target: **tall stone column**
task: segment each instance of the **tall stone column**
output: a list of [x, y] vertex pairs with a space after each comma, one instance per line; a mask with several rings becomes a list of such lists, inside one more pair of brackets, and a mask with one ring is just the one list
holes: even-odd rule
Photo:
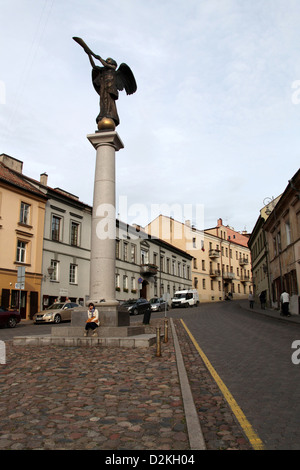
[[94, 188], [93, 207], [92, 217], [91, 240], [90, 281], [90, 299], [99, 310], [101, 323], [104, 326], [124, 326], [129, 324], [129, 319], [120, 318], [118, 311], [115, 290], [115, 257], [116, 229], [116, 208], [115, 185], [115, 152], [125, 147], [116, 131], [101, 131], [87, 136], [88, 139], [96, 150], [96, 158]]

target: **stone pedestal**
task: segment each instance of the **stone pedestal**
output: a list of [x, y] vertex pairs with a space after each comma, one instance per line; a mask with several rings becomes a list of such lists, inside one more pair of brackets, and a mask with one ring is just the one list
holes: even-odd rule
[[[113, 337], [128, 337], [145, 334], [145, 326], [130, 326], [129, 316], [127, 312], [118, 312], [117, 318], [119, 324], [115, 324], [116, 316], [115, 318], [114, 311], [112, 316], [109, 307], [103, 306], [103, 310], [100, 314], [100, 326], [97, 330], [98, 337], [106, 338]], [[73, 310], [71, 318], [71, 325], [69, 326], [57, 328], [58, 327], [53, 327], [51, 333], [53, 336], [62, 337], [82, 337], [85, 329], [86, 321], [88, 317], [87, 308], [83, 307], [78, 307]], [[106, 323], [103, 321], [106, 317]]]

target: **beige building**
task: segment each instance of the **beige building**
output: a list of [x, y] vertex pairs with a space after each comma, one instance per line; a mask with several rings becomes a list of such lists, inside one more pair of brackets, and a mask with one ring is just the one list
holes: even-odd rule
[[289, 182], [289, 183], [276, 205], [269, 204], [269, 216], [264, 225], [269, 255], [269, 261], [268, 270], [270, 277], [270, 281], [272, 292], [271, 299], [273, 308], [280, 308], [280, 296], [284, 289], [290, 294], [290, 313], [300, 314], [300, 299], [299, 295], [300, 277], [300, 169]]
[[[1, 153], [0, 158], [0, 283], [0, 304], [6, 308], [20, 309], [22, 318], [28, 318], [38, 311], [40, 303], [40, 297], [42, 277], [42, 255], [45, 207], [47, 200], [45, 195], [26, 180], [22, 174], [23, 162]], [[20, 290], [17, 284], [17, 271], [20, 266], [25, 268], [25, 284]], [[21, 302], [19, 302], [21, 292]]]
[[218, 220], [217, 226], [203, 231], [197, 230], [188, 221], [184, 224], [169, 217], [161, 215], [146, 226], [145, 231], [150, 234], [156, 236], [188, 253], [193, 256], [192, 267], [192, 286], [198, 290], [200, 301], [205, 302], [221, 301], [229, 297], [236, 299], [247, 298], [252, 288], [251, 279], [251, 264], [250, 251], [247, 245], [248, 236], [222, 224], [222, 219]]

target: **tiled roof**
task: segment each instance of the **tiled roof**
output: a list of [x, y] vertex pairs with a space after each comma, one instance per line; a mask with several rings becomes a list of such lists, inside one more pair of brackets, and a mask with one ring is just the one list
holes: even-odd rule
[[19, 187], [19, 188], [30, 192], [43, 197], [44, 198], [45, 198], [45, 194], [40, 191], [26, 180], [21, 173], [19, 173], [9, 168], [2, 162], [0, 162], [0, 182], [3, 181], [9, 184]]

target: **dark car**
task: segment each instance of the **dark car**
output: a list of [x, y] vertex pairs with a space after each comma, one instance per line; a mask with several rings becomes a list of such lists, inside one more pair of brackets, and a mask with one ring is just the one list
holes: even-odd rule
[[17, 311], [9, 311], [2, 307], [0, 307], [0, 326], [7, 326], [11, 328], [14, 328], [21, 320], [21, 316], [19, 312]]
[[151, 312], [151, 307], [150, 302], [143, 298], [139, 298], [141, 299], [133, 300], [129, 300], [123, 303], [121, 307], [120, 306], [121, 310], [127, 309], [126, 310], [132, 315], [136, 315], [141, 314], [147, 312]]

